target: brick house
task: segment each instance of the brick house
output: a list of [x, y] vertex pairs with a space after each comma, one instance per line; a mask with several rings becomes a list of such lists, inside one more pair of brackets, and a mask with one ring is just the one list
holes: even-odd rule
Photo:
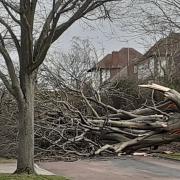
[[135, 60], [139, 59], [142, 55], [141, 53], [136, 50], [132, 48], [123, 48], [119, 50], [121, 51], [114, 51], [110, 54], [108, 54], [101, 60], [90, 69], [89, 68], [88, 72], [93, 74], [92, 76], [96, 75], [97, 78], [101, 86], [104, 82], [108, 80], [109, 81], [116, 79], [127, 78], [131, 70], [132, 71], [133, 71], [133, 67], [131, 65]]
[[171, 81], [172, 82], [174, 77], [180, 76], [180, 71], [179, 73], [180, 67], [180, 33], [172, 33], [166, 37], [161, 39], [157, 42], [137, 61], [133, 64], [134, 74], [133, 76], [137, 78], [136, 79], [140, 81], [147, 80], [154, 81], [165, 80], [169, 82]]

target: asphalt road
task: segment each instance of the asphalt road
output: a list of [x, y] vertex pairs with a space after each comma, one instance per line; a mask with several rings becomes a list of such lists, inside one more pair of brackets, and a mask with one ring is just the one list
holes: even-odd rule
[[154, 158], [150, 157], [121, 157], [117, 159], [110, 159], [104, 160], [100, 159], [96, 160], [84, 160], [72, 162], [43, 162], [39, 163], [40, 167], [44, 168], [58, 175], [62, 175], [68, 177], [69, 177], [73, 180], [145, 180], [180, 180], [180, 162]]

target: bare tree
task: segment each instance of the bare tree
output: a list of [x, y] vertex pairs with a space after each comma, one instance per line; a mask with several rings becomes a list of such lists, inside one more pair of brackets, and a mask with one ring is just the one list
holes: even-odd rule
[[[127, 14], [123, 20], [124, 21], [121, 21], [123, 26], [124, 26], [128, 29], [134, 31], [139, 34], [145, 33], [148, 35], [156, 35], [156, 38], [159, 34], [160, 36], [170, 34], [168, 33], [179, 29], [179, 9], [180, 5], [179, 1], [169, 0], [162, 0], [164, 1], [158, 0], [141, 0], [137, 1], [132, 1], [131, 5], [127, 8], [129, 8], [127, 12], [127, 9], [125, 9], [127, 13], [125, 14]], [[129, 21], [126, 20], [128, 19]]]
[[161, 24], [163, 23], [165, 28], [171, 30], [179, 30], [180, 28], [179, 20], [180, 12], [180, 2], [177, 0], [178, 1], [170, 0], [162, 0], [164, 1], [156, 0], [157, 1], [153, 0], [148, 2], [149, 3], [151, 3], [157, 10], [155, 14], [152, 16], [156, 17], [157, 21], [157, 22], [161, 22]]
[[[51, 1], [41, 0], [17, 0], [19, 1], [12, 0], [8, 1], [4, 0], [0, 0], [1, 8], [3, 13], [0, 18], [0, 23], [3, 28], [3, 30], [0, 36], [0, 51], [5, 61], [8, 70], [9, 78], [5, 75], [4, 71], [0, 71], [0, 76], [6, 87], [16, 100], [19, 112], [18, 125], [19, 134], [18, 135], [18, 149], [17, 168], [16, 173], [34, 173], [34, 106], [34, 88], [37, 76], [38, 69], [44, 60], [49, 49], [54, 42], [74, 23], [78, 20], [84, 17], [88, 20], [90, 16], [94, 18], [102, 18], [109, 17], [110, 9], [108, 8], [111, 3], [115, 3], [119, 4], [122, 0], [55, 0]], [[19, 71], [17, 76], [13, 62], [14, 55], [9, 53], [6, 43], [7, 42], [5, 37], [13, 39], [11, 41], [15, 46], [15, 54], [17, 54], [17, 59], [19, 63]], [[41, 22], [37, 15], [44, 13], [43, 17], [46, 18]]]
[[49, 84], [49, 88], [58, 88], [59, 85], [63, 83], [76, 89], [80, 89], [81, 84], [85, 82], [91, 81], [92, 77], [88, 72], [89, 69], [98, 61], [98, 57], [96, 49], [88, 39], [82, 39], [78, 37], [73, 37], [72, 40], [72, 44], [71, 49], [67, 52], [66, 53], [62, 52], [54, 52], [49, 54], [44, 64], [39, 72], [39, 83], [38, 83], [42, 88], [42, 86], [46, 87], [47, 82]]

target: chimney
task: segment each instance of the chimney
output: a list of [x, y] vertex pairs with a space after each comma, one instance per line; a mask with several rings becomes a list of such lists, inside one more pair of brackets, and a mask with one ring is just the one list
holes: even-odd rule
[[112, 65], [111, 63], [112, 67], [113, 68], [117, 68], [116, 65], [117, 67], [117, 62], [119, 62], [118, 65], [120, 64], [119, 60], [120, 62], [119, 56], [119, 52], [115, 51], [113, 51], [112, 54]]

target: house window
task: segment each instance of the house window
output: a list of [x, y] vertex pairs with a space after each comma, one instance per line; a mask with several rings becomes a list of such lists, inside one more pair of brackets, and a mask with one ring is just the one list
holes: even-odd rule
[[134, 67], [134, 73], [137, 73], [138, 71], [138, 69], [136, 65]]
[[154, 59], [152, 58], [150, 58], [138, 65], [138, 79], [140, 80], [144, 80], [152, 76], [153, 76], [154, 72]]
[[165, 73], [166, 70], [167, 72], [167, 66], [166, 68], [167, 64], [166, 58], [160, 57], [158, 60], [157, 64], [158, 66], [158, 75], [161, 77], [163, 77]]
[[102, 82], [103, 82], [109, 79], [110, 77], [110, 70], [106, 69], [102, 71]]
[[150, 58], [149, 61], [148, 67], [149, 66], [148, 68], [151, 74], [152, 77], [154, 74], [154, 58]]

